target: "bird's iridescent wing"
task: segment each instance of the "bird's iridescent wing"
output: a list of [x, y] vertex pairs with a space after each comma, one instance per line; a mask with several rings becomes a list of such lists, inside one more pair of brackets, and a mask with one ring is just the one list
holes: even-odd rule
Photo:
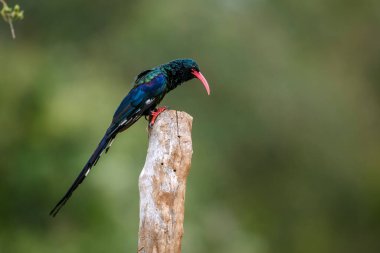
[[145, 75], [140, 74], [136, 80], [135, 86], [122, 101], [119, 106], [116, 110], [114, 114], [111, 126], [112, 132], [114, 132], [118, 129], [123, 129], [124, 130], [131, 125], [141, 117], [142, 115], [147, 114], [147, 110], [152, 109], [159, 101], [166, 90], [166, 78], [163, 73], [157, 70], [151, 70], [147, 71]]

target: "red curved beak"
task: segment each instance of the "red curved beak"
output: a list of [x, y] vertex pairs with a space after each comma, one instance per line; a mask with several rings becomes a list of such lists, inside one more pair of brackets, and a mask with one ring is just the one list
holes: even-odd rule
[[194, 69], [192, 69], [192, 73], [195, 77], [201, 81], [205, 88], [208, 94], [209, 96], [210, 94], [210, 89], [207, 81], [203, 75], [202, 76], [201, 72], [199, 72]]

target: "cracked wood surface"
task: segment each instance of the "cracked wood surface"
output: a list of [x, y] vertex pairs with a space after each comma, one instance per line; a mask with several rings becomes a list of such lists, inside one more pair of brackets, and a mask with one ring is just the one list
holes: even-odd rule
[[184, 112], [171, 110], [167, 110], [159, 115], [152, 129], [149, 130], [149, 143], [147, 155], [144, 167], [139, 178], [140, 204], [140, 220], [139, 229], [138, 252], [143, 253], [181, 253], [181, 241], [183, 234], [184, 208], [186, 184], [186, 179], [190, 170], [192, 154], [192, 141], [191, 137], [192, 121], [192, 117]]

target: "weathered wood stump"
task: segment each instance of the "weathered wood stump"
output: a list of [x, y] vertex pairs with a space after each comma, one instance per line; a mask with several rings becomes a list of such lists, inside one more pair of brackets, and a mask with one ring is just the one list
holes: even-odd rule
[[186, 184], [186, 180], [190, 170], [192, 154], [192, 141], [191, 137], [192, 121], [192, 117], [186, 113], [172, 110], [167, 110], [160, 114], [155, 123], [152, 129], [149, 130], [149, 145], [145, 164], [139, 178], [140, 202], [140, 218], [139, 231], [138, 252], [149, 253], [181, 253], [181, 241], [183, 234], [184, 208]]

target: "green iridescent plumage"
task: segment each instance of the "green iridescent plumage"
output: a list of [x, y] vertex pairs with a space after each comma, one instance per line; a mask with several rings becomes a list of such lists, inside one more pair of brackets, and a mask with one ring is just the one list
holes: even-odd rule
[[135, 87], [142, 84], [147, 83], [151, 81], [158, 75], [163, 74], [163, 73], [160, 69], [157, 69], [153, 70], [147, 70], [143, 72], [137, 76], [135, 81], [134, 84], [135, 84], [134, 87]]

